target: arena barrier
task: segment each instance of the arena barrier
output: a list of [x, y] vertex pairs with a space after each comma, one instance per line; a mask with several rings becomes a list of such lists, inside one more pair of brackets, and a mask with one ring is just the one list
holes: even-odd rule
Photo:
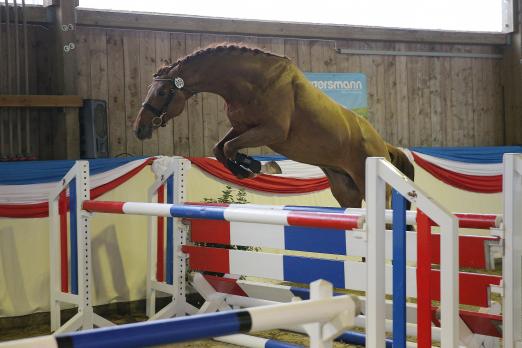
[[[520, 155], [505, 155], [505, 163], [506, 171], [504, 177], [504, 187], [513, 187], [505, 192], [505, 201], [504, 224], [499, 226], [500, 220], [497, 216], [468, 215], [462, 216], [458, 220], [448, 213], [435, 204], [420, 190], [405, 178], [386, 162], [378, 159], [368, 160], [368, 171], [369, 179], [374, 178], [373, 186], [367, 187], [368, 215], [362, 210], [351, 215], [337, 213], [331, 209], [315, 214], [320, 209], [307, 207], [293, 207], [283, 211], [279, 208], [272, 207], [264, 208], [257, 206], [228, 207], [210, 206], [182, 206], [182, 195], [178, 192], [183, 192], [183, 186], [177, 187], [181, 183], [186, 184], [182, 176], [173, 181], [176, 185], [176, 190], [171, 189], [168, 193], [168, 197], [176, 197], [176, 191], [180, 201], [175, 205], [137, 203], [125, 203], [121, 202], [113, 203], [90, 201], [83, 203], [84, 210], [113, 213], [142, 214], [153, 216], [214, 219], [231, 221], [229, 230], [239, 231], [231, 224], [244, 224], [243, 228], [247, 228], [250, 233], [256, 229], [246, 223], [270, 223], [269, 227], [275, 224], [280, 225], [291, 225], [292, 215], [302, 217], [306, 220], [316, 221], [314, 227], [326, 227], [317, 221], [329, 220], [327, 228], [337, 228], [342, 230], [322, 230], [322, 236], [329, 240], [331, 235], [337, 235], [336, 242], [340, 241], [339, 237], [344, 232], [344, 245], [348, 251], [353, 242], [362, 245], [367, 249], [365, 253], [359, 250], [360, 256], [367, 258], [368, 274], [366, 286], [362, 285], [343, 284], [335, 274], [352, 275], [346, 278], [366, 278], [366, 269], [353, 273], [352, 260], [339, 263], [328, 259], [319, 265], [334, 265], [334, 269], [339, 271], [321, 278], [332, 278], [335, 287], [359, 290], [367, 290], [368, 299], [364, 299], [366, 306], [365, 310], [356, 319], [356, 323], [363, 321], [367, 328], [368, 336], [367, 346], [375, 347], [384, 345], [384, 332], [385, 328], [389, 330], [393, 324], [394, 339], [405, 341], [406, 333], [411, 334], [412, 329], [416, 329], [415, 325], [407, 324], [406, 318], [412, 317], [414, 322], [418, 324], [419, 336], [423, 335], [421, 327], [427, 327], [425, 337], [433, 333], [433, 338], [440, 338], [443, 346], [456, 347], [460, 339], [460, 345], [464, 341], [467, 346], [475, 346], [481, 338], [477, 333], [469, 332], [459, 336], [459, 331], [466, 331], [470, 322], [476, 321], [476, 316], [468, 314], [465, 322], [466, 314], [461, 311], [458, 316], [459, 291], [458, 287], [459, 277], [464, 288], [477, 285], [477, 280], [468, 280], [471, 279], [480, 278], [481, 290], [476, 292], [483, 293], [485, 288], [492, 284], [486, 282], [493, 280], [493, 284], [497, 284], [496, 290], [504, 293], [504, 307], [506, 302], [506, 294], [511, 292], [514, 296], [507, 300], [511, 305], [502, 318], [504, 330], [504, 346], [516, 347], [516, 343], [520, 340], [520, 291], [513, 290], [512, 286], [520, 288], [520, 263], [520, 244], [510, 243], [511, 247], [507, 247], [508, 234], [511, 240], [520, 240], [520, 220], [520, 215], [512, 212], [520, 212], [521, 174]], [[385, 242], [386, 238], [375, 238], [376, 234], [384, 235], [385, 222], [389, 222], [391, 212], [384, 212], [384, 182], [392, 184], [401, 194], [413, 202], [427, 214], [430, 214], [430, 221], [424, 225], [431, 227], [434, 223], [442, 227], [440, 238], [436, 235], [429, 234], [431, 238], [440, 239], [441, 246], [436, 248], [435, 253], [440, 253], [444, 257], [439, 257], [441, 264], [441, 291], [444, 295], [441, 300], [441, 329], [432, 326], [431, 322], [434, 317], [438, 322], [438, 311], [429, 310], [430, 314], [429, 321], [424, 322], [426, 315], [422, 316], [420, 303], [417, 309], [405, 302], [406, 295], [416, 294], [409, 289], [419, 283], [419, 279], [411, 285], [411, 281], [402, 283], [406, 285], [403, 289], [390, 289], [394, 285], [402, 282], [391, 282], [390, 277], [383, 270], [390, 265], [385, 265], [384, 261], [391, 258], [388, 251], [392, 248]], [[196, 313], [198, 309], [192, 307], [185, 302], [185, 285], [182, 292], [177, 292], [173, 289], [181, 290], [180, 284], [185, 284], [176, 281], [183, 275], [183, 283], [186, 270], [185, 262], [189, 254], [192, 270], [203, 270], [244, 275], [258, 276], [280, 280], [288, 280], [303, 283], [304, 281], [294, 274], [288, 279], [284, 277], [286, 271], [284, 262], [290, 260], [290, 265], [297, 257], [287, 258], [281, 255], [277, 256], [283, 263], [284, 268], [279, 267], [280, 274], [276, 277], [264, 275], [262, 270], [244, 272], [236, 267], [246, 263], [241, 261], [248, 260], [247, 251], [239, 250], [217, 251], [212, 248], [186, 245], [186, 240], [189, 227], [183, 219], [172, 219], [171, 236], [169, 241], [169, 233], [167, 233], [167, 253], [171, 242], [172, 259], [167, 258], [166, 268], [172, 267], [172, 284], [165, 284], [162, 280], [162, 267], [158, 261], [162, 261], [161, 256], [163, 248], [158, 242], [158, 233], [152, 233], [154, 223], [151, 219], [149, 235], [149, 269], [148, 282], [154, 286], [148, 286], [148, 314], [155, 318]], [[485, 240], [475, 239], [475, 243], [486, 245], [501, 243], [505, 249], [503, 282], [501, 284], [498, 278], [470, 277], [458, 272], [457, 262], [459, 251], [456, 230], [458, 221], [462, 227], [471, 227], [475, 224], [482, 228], [496, 226], [496, 235]], [[211, 291], [207, 292], [207, 301], [200, 312], [228, 309], [232, 306], [238, 306], [231, 299], [237, 300], [240, 296], [236, 294], [231, 295], [221, 289], [210, 286]], [[407, 236], [400, 241], [397, 248], [394, 236], [394, 252], [401, 255], [394, 256], [394, 266], [401, 264], [405, 266], [405, 262], [399, 262], [399, 259], [421, 262], [419, 258], [405, 258], [405, 245], [418, 244], [417, 253], [421, 256], [431, 255], [424, 253], [420, 248], [423, 244], [419, 233], [419, 240], [415, 241], [415, 234], [411, 232], [404, 233], [404, 228], [394, 228], [402, 231], [402, 235]], [[156, 314], [152, 314], [151, 298], [155, 291], [161, 291], [173, 296], [173, 300], [171, 304]], [[402, 224], [395, 221], [394, 226], [412, 224], [414, 216], [417, 221], [422, 214], [417, 214], [403, 210], [395, 209], [394, 214], [403, 220]], [[431, 262], [436, 263], [428, 257], [429, 275], [428, 289], [438, 286], [438, 272], [431, 270]], [[402, 267], [402, 275], [398, 273], [399, 267], [393, 267], [394, 280], [400, 279], [406, 274], [415, 275], [415, 269], [412, 273], [410, 268]], [[196, 276], [194, 282], [198, 291], [210, 284], [209, 278]], [[91, 319], [91, 324], [66, 324], [60, 331], [77, 329], [92, 325], [100, 326]], [[204, 263], [198, 264], [201, 260], [206, 261], [211, 260], [219, 260], [225, 253], [229, 262], [228, 266], [223, 262], [210, 265]], [[244, 281], [232, 280], [233, 284], [228, 284], [229, 289], [242, 290], [243, 295], [247, 292], [243, 291]], [[390, 305], [397, 306], [397, 302], [403, 310], [393, 310], [394, 321], [389, 321]], [[393, 293], [394, 300], [391, 304], [385, 301], [383, 293]], [[54, 197], [58, 197], [60, 193], [70, 180], [66, 180], [55, 192]], [[76, 208], [80, 210], [79, 215], [88, 222], [88, 214], [80, 209], [81, 204], [77, 204]], [[265, 262], [272, 262], [276, 259], [272, 255], [265, 260], [254, 261], [253, 265]], [[355, 228], [360, 227], [362, 223], [366, 223], [367, 234], [362, 230], [352, 230]], [[461, 290], [461, 301], [474, 301], [477, 299], [466, 299]], [[83, 305], [91, 306], [87, 301], [78, 301], [78, 306]], [[486, 255], [482, 255], [483, 264], [487, 264], [489, 259]], [[54, 245], [58, 245], [59, 238], [52, 238]], [[196, 220], [192, 220], [192, 224], [193, 242], [194, 240], [194, 224]], [[314, 263], [315, 258], [304, 258], [308, 262]], [[465, 239], [474, 240], [470, 237], [460, 237], [461, 243]], [[479, 296], [482, 302], [479, 306], [484, 307], [484, 297]], [[53, 223], [55, 236], [57, 233], [57, 224]], [[205, 252], [205, 257], [197, 257], [204, 254], [198, 253], [201, 249]], [[58, 211], [53, 208], [52, 213], [59, 217]], [[271, 293], [269, 287], [265, 287], [265, 294]], [[159, 223], [156, 232], [163, 232]], [[498, 321], [498, 316], [493, 315], [490, 319]], [[467, 259], [460, 257], [461, 266], [466, 266], [461, 263]], [[57, 275], [55, 273], [55, 284], [59, 284]], [[332, 217], [336, 217], [336, 223], [331, 223]], [[152, 198], [157, 189], [150, 191]], [[401, 201], [400, 197], [395, 193], [395, 199]], [[248, 245], [231, 241], [231, 244]], [[63, 294], [66, 299], [72, 298], [67, 294]], [[265, 247], [255, 243], [254, 247]], [[308, 272], [311, 268], [305, 268], [304, 273]], [[101, 325], [109, 324], [99, 320]], [[493, 342], [482, 339], [481, 344], [485, 342]], [[294, 236], [301, 232], [293, 231]], [[417, 311], [419, 311], [419, 317], [415, 317]], [[376, 207], [372, 202], [379, 202]], [[231, 260], [236, 260], [235, 267]], [[404, 299], [399, 301], [399, 294]], [[345, 252], [339, 255], [350, 255]], [[486, 304], [490, 296], [486, 296]], [[274, 232], [266, 233], [272, 236]], [[264, 267], [269, 270], [274, 267]], [[55, 256], [54, 260], [56, 266], [57, 261]], [[454, 296], [447, 296], [448, 292]], [[85, 312], [80, 309], [79, 314]], [[437, 295], [432, 294], [436, 300]], [[282, 248], [280, 243], [277, 248]], [[262, 296], [257, 300], [262, 301]], [[305, 222], [300, 226], [306, 226]], [[410, 247], [407, 253], [411, 253]], [[282, 240], [287, 241], [285, 236]], [[506, 221], [507, 217], [511, 222]], [[348, 220], [347, 216], [352, 216]], [[289, 249], [285, 244], [285, 249]], [[464, 321], [467, 325], [462, 325]], [[179, 159], [175, 161], [184, 161]], [[267, 216], [271, 216], [268, 220]], [[89, 265], [88, 261], [85, 265]]]

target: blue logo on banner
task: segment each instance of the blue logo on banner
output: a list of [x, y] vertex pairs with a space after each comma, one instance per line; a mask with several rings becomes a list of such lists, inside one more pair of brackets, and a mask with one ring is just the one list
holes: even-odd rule
[[322, 91], [338, 103], [362, 116], [367, 117], [368, 112], [367, 91], [367, 84], [366, 75], [359, 73], [305, 73], [306, 76], [314, 86]]

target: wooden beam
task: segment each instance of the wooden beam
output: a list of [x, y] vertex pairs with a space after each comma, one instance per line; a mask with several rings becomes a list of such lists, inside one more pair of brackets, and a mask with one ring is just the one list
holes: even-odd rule
[[[77, 62], [76, 45], [78, 44], [76, 40], [76, 1], [64, 0], [57, 5], [48, 7], [48, 17], [52, 19], [52, 25], [54, 33], [56, 76], [57, 78], [56, 93], [66, 95], [78, 95], [77, 80]], [[55, 139], [53, 146], [55, 159], [78, 159], [80, 155], [80, 142], [79, 111], [77, 107], [63, 107], [63, 115], [59, 115], [54, 119]]]
[[[482, 45], [507, 45], [509, 35], [504, 33], [486, 33], [428, 30], [399, 29], [391, 28], [299, 23], [292, 23], [265, 21], [215, 18], [207, 17], [142, 13], [78, 8], [77, 13], [77, 24], [84, 26], [96, 26], [108, 28], [114, 28], [187, 32], [213, 33], [222, 34], [317, 39], [348, 40], [369, 40], [426, 43]], [[49, 22], [45, 11], [37, 7], [29, 11], [28, 22], [44, 24]]]
[[75, 95], [0, 95], [0, 107], [8, 107], [13, 108], [17, 107], [28, 108], [59, 108], [64, 107], [79, 108], [83, 106], [83, 101], [82, 97]]
[[213, 18], [209, 17], [157, 14], [101, 10], [78, 10], [78, 25], [109, 27], [119, 28], [212, 33], [280, 37], [362, 40], [395, 41], [425, 43], [450, 43], [490, 45], [506, 45], [508, 35], [502, 33], [479, 33], [426, 30], [400, 29], [372, 27], [300, 23], [292, 23], [265, 21]]

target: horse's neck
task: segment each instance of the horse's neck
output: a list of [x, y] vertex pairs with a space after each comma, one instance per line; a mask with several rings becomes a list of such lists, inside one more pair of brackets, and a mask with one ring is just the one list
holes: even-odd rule
[[252, 64], [264, 58], [262, 57], [245, 55], [241, 56], [234, 55], [229, 57], [225, 56], [215, 56], [203, 57], [192, 62], [184, 69], [188, 77], [187, 86], [199, 92], [207, 92], [217, 94], [224, 98], [229, 103], [243, 99], [249, 99], [254, 91], [256, 85], [263, 85], [265, 82], [263, 64]]

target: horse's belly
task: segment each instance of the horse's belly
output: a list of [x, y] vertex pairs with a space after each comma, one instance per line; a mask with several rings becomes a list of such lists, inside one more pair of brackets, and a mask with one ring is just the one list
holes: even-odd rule
[[348, 151], [342, 151], [339, 154], [340, 147], [337, 151], [333, 151], [319, 144], [311, 142], [305, 143], [298, 141], [294, 142], [291, 140], [281, 144], [275, 144], [268, 146], [274, 151], [292, 160], [313, 165], [322, 166], [330, 166], [340, 164], [346, 156]]

